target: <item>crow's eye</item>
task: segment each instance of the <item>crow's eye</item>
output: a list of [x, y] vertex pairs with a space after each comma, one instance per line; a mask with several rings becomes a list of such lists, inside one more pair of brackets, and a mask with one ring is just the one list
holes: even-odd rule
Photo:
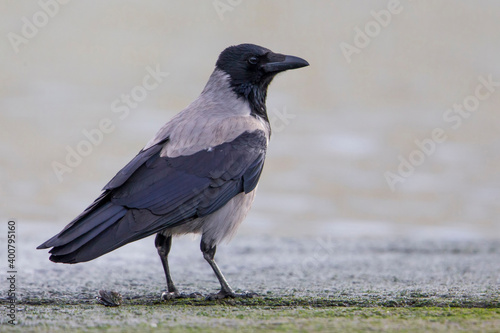
[[254, 56], [253, 56], [248, 59], [248, 63], [253, 65], [257, 64], [258, 60], [258, 58]]

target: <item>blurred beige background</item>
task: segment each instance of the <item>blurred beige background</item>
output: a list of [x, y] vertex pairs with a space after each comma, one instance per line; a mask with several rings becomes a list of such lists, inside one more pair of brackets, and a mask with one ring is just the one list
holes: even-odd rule
[[[237, 1], [72, 1], [63, 4], [54, 0], [36, 1], [0, 1], [0, 206], [1, 218], [43, 223], [56, 232], [89, 205], [109, 179], [135, 155], [165, 122], [200, 94], [220, 52], [229, 45], [250, 42], [307, 59], [312, 66], [278, 76], [269, 89], [268, 108], [275, 129], [254, 208], [239, 234], [258, 234], [357, 237], [441, 237], [455, 239], [500, 238], [500, 116], [500, 66], [500, 3], [496, 1]], [[54, 162], [64, 164], [69, 149], [77, 149], [102, 119], [109, 119], [113, 126], [77, 165], [59, 179], [53, 169]], [[156, 87], [140, 98], [125, 118], [113, 110], [122, 97], [138, 91], [150, 69], [169, 73]], [[429, 143], [434, 129], [441, 129], [441, 142]], [[392, 188], [387, 181], [387, 171], [398, 177]], [[453, 111], [453, 105], [463, 105], [472, 111]], [[415, 140], [429, 144], [420, 149]]]

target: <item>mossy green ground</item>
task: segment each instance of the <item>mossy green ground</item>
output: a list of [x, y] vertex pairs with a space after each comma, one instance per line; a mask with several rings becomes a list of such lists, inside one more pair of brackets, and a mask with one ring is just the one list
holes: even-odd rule
[[500, 332], [500, 308], [497, 300], [490, 302], [475, 302], [471, 300], [461, 304], [448, 302], [444, 299], [423, 300], [411, 299], [403, 299], [386, 302], [381, 299], [346, 299], [279, 297], [257, 297], [259, 298], [215, 301], [195, 300], [180, 300], [165, 302], [154, 300], [125, 300], [123, 306], [111, 308], [96, 304], [91, 301], [71, 304], [61, 304], [38, 302], [30, 302], [18, 305], [18, 324], [14, 326], [3, 323], [1, 332], [137, 332], [186, 332], [194, 331], [215, 332], [250, 332], [262, 330], [284, 332], [338, 331], [351, 332], [379, 331], [392, 332]]

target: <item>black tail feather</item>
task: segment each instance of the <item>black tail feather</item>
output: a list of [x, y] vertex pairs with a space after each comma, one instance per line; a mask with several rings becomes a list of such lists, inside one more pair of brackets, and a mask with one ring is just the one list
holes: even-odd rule
[[[140, 210], [130, 209], [120, 218], [114, 223], [110, 225], [104, 230], [98, 232], [80, 246], [75, 246], [75, 250], [71, 252], [67, 250], [72, 248], [72, 244], [70, 243], [61, 247], [55, 247], [49, 252], [53, 254], [49, 259], [54, 262], [67, 263], [76, 263], [89, 261], [114, 250], [124, 245], [148, 236], [157, 232], [163, 229], [161, 225], [153, 229], [146, 228], [146, 230], [137, 228], [139, 221], [149, 221], [153, 224], [164, 218], [157, 216], [146, 210]], [[78, 239], [73, 242], [78, 242]]]
[[48, 252], [52, 254], [50, 260], [57, 262], [72, 263], [80, 262], [72, 260], [70, 257], [74, 257], [76, 253], [83, 251], [87, 244], [92, 245], [101, 233], [120, 221], [126, 214], [128, 209], [120, 205], [116, 205], [111, 202], [108, 193], [104, 192], [100, 197], [81, 214], [70, 223], [59, 233], [37, 247], [37, 249], [53, 248]]
[[[89, 228], [84, 229], [80, 235], [76, 234], [76, 232], [71, 233], [71, 235], [65, 235], [61, 236], [54, 242], [52, 250], [48, 251], [53, 255], [58, 255], [56, 256], [67, 254], [75, 251], [94, 238], [109, 227], [121, 219], [126, 213], [127, 209], [120, 206], [109, 204], [109, 207], [104, 206], [109, 213], [109, 214], [96, 214], [99, 216], [91, 216], [90, 219], [85, 219], [88, 224], [99, 222], [97, 225], [88, 231], [85, 231]], [[103, 219], [103, 215], [106, 217]]]

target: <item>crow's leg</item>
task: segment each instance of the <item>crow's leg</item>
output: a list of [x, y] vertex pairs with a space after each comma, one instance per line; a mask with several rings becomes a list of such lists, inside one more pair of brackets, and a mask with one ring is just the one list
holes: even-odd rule
[[172, 236], [165, 236], [161, 233], [157, 233], [155, 240], [155, 244], [162, 263], [166, 278], [167, 284], [167, 291], [163, 292], [161, 298], [165, 300], [177, 298], [195, 297], [201, 297], [201, 294], [197, 293], [189, 294], [188, 295], [179, 293], [179, 292], [175, 286], [171, 277], [168, 262], [168, 255], [170, 251], [171, 247], [172, 240]]
[[250, 293], [236, 294], [230, 286], [215, 261], [214, 258], [216, 250], [216, 246], [211, 247], [202, 240], [201, 245], [201, 250], [203, 253], [204, 259], [209, 263], [218, 279], [221, 285], [221, 290], [216, 294], [210, 294], [206, 299], [220, 299], [228, 297], [233, 297], [231, 298], [240, 297], [253, 297], [257, 295], [254, 293]]
[[167, 291], [162, 293], [162, 299], [166, 299], [175, 298], [181, 296], [174, 284], [170, 274], [168, 263], [168, 255], [170, 251], [172, 242], [172, 236], [167, 237], [160, 233], [157, 233], [155, 240], [155, 245], [161, 260], [166, 278], [167, 284]]

